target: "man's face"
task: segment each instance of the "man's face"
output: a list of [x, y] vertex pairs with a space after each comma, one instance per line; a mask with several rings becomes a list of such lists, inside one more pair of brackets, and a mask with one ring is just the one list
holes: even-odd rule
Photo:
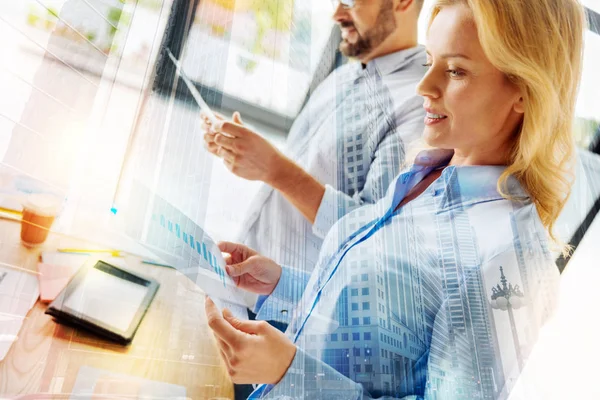
[[355, 0], [355, 5], [351, 8], [345, 8], [339, 3], [333, 17], [336, 23], [340, 26], [342, 34], [342, 41], [340, 45], [340, 50], [342, 54], [348, 57], [355, 57], [360, 58], [370, 53], [382, 43], [396, 28], [396, 23], [394, 15], [394, 7], [393, 0]]

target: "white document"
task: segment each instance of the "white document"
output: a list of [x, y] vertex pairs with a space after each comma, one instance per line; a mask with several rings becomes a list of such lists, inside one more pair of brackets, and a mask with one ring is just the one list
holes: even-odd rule
[[23, 270], [2, 265], [0, 268], [0, 361], [4, 359], [11, 346], [18, 338], [18, 333], [29, 310], [33, 307], [39, 296], [39, 287], [38, 278], [36, 274]]
[[196, 88], [194, 84], [187, 76], [184, 72], [181, 64], [174, 56], [169, 49], [167, 49], [168, 55], [171, 60], [174, 64], [176, 66], [178, 75], [182, 78], [184, 82], [190, 91], [193, 97], [200, 108], [211, 121], [215, 125], [218, 121], [218, 120], [215, 114], [201, 96], [200, 92]]
[[[244, 291], [238, 288], [225, 269], [226, 264], [218, 247], [209, 235], [197, 224], [176, 208], [161, 197], [151, 193], [149, 189], [139, 182], [135, 181], [132, 186], [129, 203], [134, 205], [122, 213], [126, 219], [127, 234], [157, 255], [165, 263], [172, 266], [189, 278], [211, 298], [219, 308], [227, 308], [237, 317], [241, 319], [248, 319], [247, 308], [244, 298]], [[139, 204], [146, 204], [146, 207], [139, 207]]]

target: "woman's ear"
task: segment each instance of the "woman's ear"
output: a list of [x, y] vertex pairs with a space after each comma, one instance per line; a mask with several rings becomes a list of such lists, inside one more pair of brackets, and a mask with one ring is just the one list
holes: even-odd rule
[[520, 96], [514, 104], [513, 107], [514, 111], [519, 114], [524, 114], [525, 110], [524, 109], [524, 100], [522, 96]]
[[397, 11], [403, 11], [407, 10], [410, 6], [415, 0], [399, 0], [397, 5], [396, 8]]

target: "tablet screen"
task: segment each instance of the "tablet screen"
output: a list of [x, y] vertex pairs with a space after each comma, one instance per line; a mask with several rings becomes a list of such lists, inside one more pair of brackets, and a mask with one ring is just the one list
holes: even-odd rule
[[68, 293], [63, 304], [75, 312], [83, 314], [88, 318], [92, 318], [122, 332], [127, 331], [148, 292], [149, 288], [104, 272], [92, 267], [81, 283]]

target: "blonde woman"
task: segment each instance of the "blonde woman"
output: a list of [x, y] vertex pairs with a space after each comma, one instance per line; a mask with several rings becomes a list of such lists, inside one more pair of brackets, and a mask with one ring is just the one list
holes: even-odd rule
[[261, 383], [250, 398], [360, 399], [387, 396], [395, 398], [470, 399], [506, 398], [524, 365], [540, 329], [555, 308], [558, 273], [548, 250], [554, 245], [552, 227], [569, 194], [569, 166], [572, 155], [571, 128], [581, 61], [584, 18], [581, 6], [574, 0], [499, 1], [495, 0], [441, 0], [435, 5], [430, 22], [427, 45], [429, 71], [418, 87], [427, 113], [424, 140], [432, 148], [419, 154], [391, 185], [385, 198], [374, 205], [360, 208], [341, 219], [327, 235], [317, 267], [310, 277], [274, 262], [239, 244], [221, 243], [221, 250], [230, 254], [228, 272], [242, 288], [262, 295], [257, 305], [258, 318], [291, 322], [285, 335], [261, 321], [239, 321], [207, 300], [207, 314], [233, 382]]

